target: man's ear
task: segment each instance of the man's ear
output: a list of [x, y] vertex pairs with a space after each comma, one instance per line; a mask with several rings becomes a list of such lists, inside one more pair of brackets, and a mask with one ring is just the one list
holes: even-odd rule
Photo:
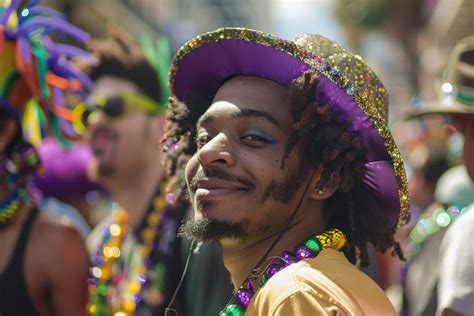
[[321, 178], [324, 169], [323, 166], [319, 166], [317, 170], [314, 173], [310, 181], [308, 192], [308, 198], [315, 200], [322, 200], [327, 199], [332, 196], [339, 186], [340, 181], [340, 177], [339, 173], [335, 172], [331, 175], [329, 181], [325, 185], [325, 186], [321, 188], [320, 183]]

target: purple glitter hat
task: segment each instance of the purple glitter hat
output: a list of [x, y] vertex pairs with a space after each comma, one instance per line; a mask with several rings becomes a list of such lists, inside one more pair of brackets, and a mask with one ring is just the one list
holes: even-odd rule
[[197, 36], [180, 48], [174, 58], [170, 71], [170, 88], [177, 98], [185, 102], [190, 98], [198, 96], [211, 99], [218, 89], [228, 78], [239, 75], [260, 77], [274, 81], [288, 88], [293, 81], [307, 70], [314, 69], [321, 75], [316, 94], [322, 102], [331, 106], [346, 119], [352, 122], [352, 130], [361, 136], [368, 151], [368, 160], [365, 165], [364, 185], [375, 197], [382, 207], [389, 215], [394, 225], [400, 227], [407, 222], [409, 211], [409, 201], [406, 176], [400, 153], [387, 126], [388, 106], [388, 96], [385, 88], [373, 71], [366, 65], [360, 56], [354, 55], [334, 42], [319, 35], [302, 35], [292, 41], [278, 38], [258, 31], [241, 28], [224, 28]]

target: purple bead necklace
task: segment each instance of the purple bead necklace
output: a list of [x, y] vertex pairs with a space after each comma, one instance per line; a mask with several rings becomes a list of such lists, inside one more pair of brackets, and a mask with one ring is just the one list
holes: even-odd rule
[[[310, 258], [314, 258], [324, 249], [331, 248], [337, 250], [341, 249], [347, 244], [347, 239], [344, 233], [340, 229], [334, 228], [317, 235], [311, 235], [301, 243], [295, 247], [294, 252], [284, 251], [279, 257], [271, 257], [266, 260], [264, 265], [259, 267], [254, 268], [250, 274], [235, 293], [228, 305], [220, 312], [220, 316], [243, 316], [245, 313], [253, 297], [258, 289], [264, 286], [269, 279], [281, 270], [296, 262]], [[260, 279], [256, 288], [252, 280]]]

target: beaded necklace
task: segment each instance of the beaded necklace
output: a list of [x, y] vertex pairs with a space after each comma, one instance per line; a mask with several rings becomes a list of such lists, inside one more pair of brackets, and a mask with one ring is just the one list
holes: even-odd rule
[[29, 201], [29, 196], [27, 188], [28, 177], [33, 174], [41, 170], [40, 160], [36, 150], [30, 143], [22, 142], [17, 144], [14, 151], [7, 158], [3, 158], [0, 161], [0, 185], [6, 185], [15, 189], [0, 203], [0, 226], [3, 226], [11, 222], [18, 212], [22, 203]]
[[[331, 229], [317, 235], [312, 235], [296, 246], [293, 253], [285, 250], [279, 257], [271, 257], [267, 259], [267, 264], [262, 267], [255, 267], [250, 274], [235, 293], [228, 305], [220, 312], [220, 316], [243, 316], [257, 290], [265, 285], [271, 277], [281, 270], [293, 264], [302, 260], [315, 257], [324, 249], [331, 248], [337, 250], [341, 249], [347, 244], [347, 239], [344, 233], [338, 229]], [[253, 280], [257, 280], [261, 278], [256, 289]]]
[[[172, 207], [166, 207], [169, 200], [163, 192], [167, 182], [163, 182], [152, 203], [152, 210], [146, 217], [146, 226], [139, 233], [142, 239], [138, 244], [139, 260], [133, 260], [128, 277], [123, 270], [118, 273], [114, 273], [114, 266], [123, 255], [123, 242], [127, 235], [128, 225], [128, 213], [116, 203], [113, 204], [113, 215], [110, 221], [104, 227], [103, 243], [92, 257], [92, 265], [90, 269], [89, 288], [90, 302], [88, 306], [88, 314], [100, 316], [110, 314], [110, 309], [118, 316], [133, 315], [138, 305], [143, 299], [143, 290], [150, 282], [151, 256], [155, 247], [156, 237], [166, 225], [166, 221], [171, 218]], [[118, 299], [110, 301], [108, 299], [110, 294], [117, 294]]]
[[423, 243], [432, 235], [436, 233], [441, 229], [449, 226], [460, 215], [464, 213], [467, 209], [466, 207], [460, 209], [456, 206], [452, 206], [445, 208], [440, 207], [436, 209], [432, 213], [421, 215], [420, 218], [409, 235], [409, 248], [410, 257], [416, 256], [421, 250]]
[[28, 197], [27, 191], [24, 187], [17, 185], [15, 188], [6, 198], [0, 205], [0, 226], [3, 226], [11, 222], [18, 212], [23, 202], [27, 201]]

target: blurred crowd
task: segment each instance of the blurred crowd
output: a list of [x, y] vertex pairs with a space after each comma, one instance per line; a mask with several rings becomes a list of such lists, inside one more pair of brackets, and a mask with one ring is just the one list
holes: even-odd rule
[[[362, 56], [384, 82], [389, 94], [389, 126], [404, 162], [410, 199], [408, 222], [394, 234], [406, 258], [402, 261], [389, 250], [381, 253], [377, 247], [369, 248], [370, 265], [361, 269], [383, 290], [399, 315], [474, 315], [474, 247], [470, 242], [474, 227], [474, 0], [356, 0], [321, 1], [244, 1], [239, 5], [226, 1], [198, 1], [200, 9], [184, 1], [43, 1], [0, 0], [0, 316], [23, 315], [218, 315], [235, 293], [230, 273], [225, 268], [220, 244], [187, 240], [180, 231], [180, 225], [194, 215], [177, 178], [170, 177], [184, 161], [166, 157], [180, 154], [180, 139], [170, 138], [168, 125], [180, 120], [169, 113], [169, 72], [174, 52], [188, 39], [219, 26], [255, 27], [270, 32], [285, 29], [285, 13], [280, 7], [302, 6], [306, 10], [286, 13], [308, 17], [304, 12], [324, 8], [338, 32], [320, 26], [323, 31], [332, 34], [350, 50]], [[291, 29], [318, 34], [318, 23], [311, 18], [299, 24], [290, 18]], [[263, 17], [259, 5], [276, 18]], [[216, 12], [216, 22], [202, 11]], [[244, 315], [228, 311], [219, 315]]]

